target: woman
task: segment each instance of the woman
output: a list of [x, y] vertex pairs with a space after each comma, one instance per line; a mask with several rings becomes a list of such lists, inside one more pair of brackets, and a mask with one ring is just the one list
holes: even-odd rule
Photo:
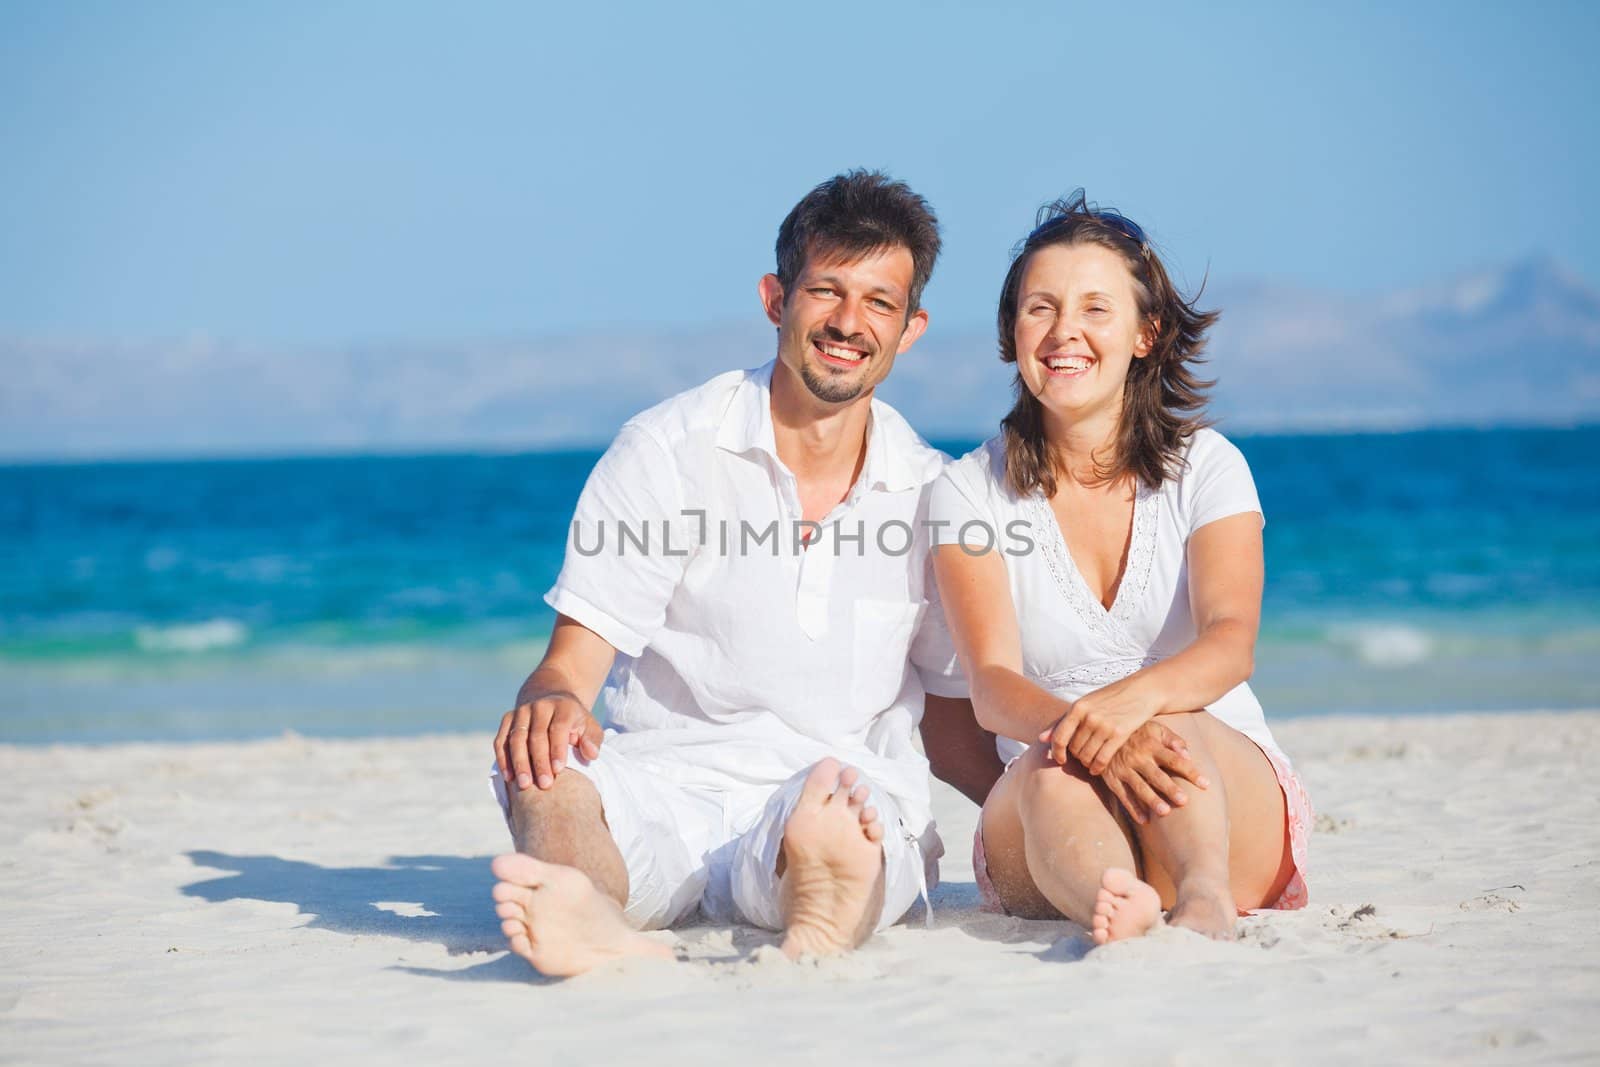
[[1090, 928], [1096, 943], [1141, 935], [1163, 920], [1218, 938], [1231, 938], [1239, 910], [1302, 907], [1310, 805], [1249, 688], [1263, 581], [1262, 516], [1250, 473], [1239, 450], [1207, 426], [1202, 410], [1206, 386], [1192, 371], [1216, 313], [1201, 313], [1180, 296], [1142, 231], [1126, 217], [1087, 205], [1081, 191], [1044, 209], [1006, 275], [997, 313], [1002, 360], [1017, 364], [1016, 402], [999, 435], [948, 468], [934, 487], [931, 508], [939, 588], [981, 727], [996, 734], [1008, 767], [984, 805], [975, 847], [975, 870], [987, 904], [1031, 919], [1064, 916]]

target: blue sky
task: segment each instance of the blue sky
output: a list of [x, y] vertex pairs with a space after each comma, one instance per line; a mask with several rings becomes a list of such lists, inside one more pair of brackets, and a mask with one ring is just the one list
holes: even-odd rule
[[987, 324], [1008, 253], [1040, 202], [1079, 185], [1146, 224], [1185, 278], [1265, 278], [1320, 288], [1378, 292], [1543, 252], [1600, 282], [1600, 133], [1591, 111], [1599, 95], [1600, 4], [1565, 3], [1258, 4], [840, 4], [616, 5], [333, 3], [9, 3], [0, 10], [0, 335], [129, 340], [199, 335], [294, 343], [508, 337], [739, 320], [759, 314], [754, 293], [782, 214], [814, 183], [851, 165], [885, 167], [931, 199], [945, 224], [946, 252], [926, 297], [937, 324], [970, 329]]

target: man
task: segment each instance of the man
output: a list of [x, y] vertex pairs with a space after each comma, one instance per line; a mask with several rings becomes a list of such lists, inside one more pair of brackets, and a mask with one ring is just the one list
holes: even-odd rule
[[[512, 949], [545, 974], [569, 975], [627, 955], [670, 957], [670, 950], [636, 931], [669, 926], [699, 909], [715, 922], [743, 921], [784, 932], [783, 951], [792, 956], [846, 952], [901, 917], [936, 878], [940, 844], [929, 807], [928, 764], [912, 743], [925, 704], [959, 736], [973, 720], [933, 589], [924, 524], [927, 490], [945, 460], [872, 392], [928, 325], [919, 301], [940, 247], [937, 223], [926, 202], [901, 183], [858, 170], [824, 182], [798, 203], [779, 229], [776, 272], [760, 279], [760, 301], [778, 332], [777, 359], [761, 369], [723, 374], [630, 420], [593, 471], [578, 504], [563, 570], [546, 599], [559, 614], [549, 648], [496, 735], [496, 785], [517, 850], [494, 860], [496, 906]], [[603, 731], [590, 711], [603, 685], [613, 730]], [[999, 773], [990, 746], [977, 777]]]

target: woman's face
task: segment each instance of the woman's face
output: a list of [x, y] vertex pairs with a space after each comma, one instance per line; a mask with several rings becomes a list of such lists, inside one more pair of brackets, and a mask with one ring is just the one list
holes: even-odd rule
[[1097, 244], [1050, 245], [1030, 255], [1020, 281], [1014, 341], [1019, 372], [1028, 389], [1051, 414], [1077, 421], [1098, 414], [1120, 414], [1122, 394], [1132, 360], [1149, 355], [1151, 336], [1138, 310], [1134, 279], [1118, 253]]

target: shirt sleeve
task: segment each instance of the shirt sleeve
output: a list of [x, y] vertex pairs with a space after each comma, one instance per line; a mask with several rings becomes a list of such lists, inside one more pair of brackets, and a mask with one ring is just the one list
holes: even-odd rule
[[646, 429], [630, 423], [600, 458], [584, 486], [570, 527], [562, 570], [544, 600], [554, 609], [594, 631], [624, 655], [638, 656], [663, 625], [667, 606], [682, 577], [691, 542], [685, 527], [678, 470], [668, 449]]
[[1002, 533], [991, 510], [982, 503], [982, 495], [969, 484], [964, 463], [948, 465], [932, 486], [928, 510], [928, 522], [931, 548], [936, 549], [943, 545], [960, 544], [979, 551], [1000, 546]]
[[1190, 469], [1187, 475], [1190, 503], [1190, 531], [1214, 521], [1233, 515], [1250, 512], [1262, 514], [1262, 508], [1252, 476], [1244, 456], [1238, 448], [1219, 434], [1208, 432], [1204, 440], [1198, 440], [1190, 455]]
[[925, 581], [928, 607], [912, 640], [910, 658], [925, 691], [933, 696], [967, 698], [970, 694], [968, 683], [962, 671], [945, 618], [942, 604], [932, 570], [930, 554]]

